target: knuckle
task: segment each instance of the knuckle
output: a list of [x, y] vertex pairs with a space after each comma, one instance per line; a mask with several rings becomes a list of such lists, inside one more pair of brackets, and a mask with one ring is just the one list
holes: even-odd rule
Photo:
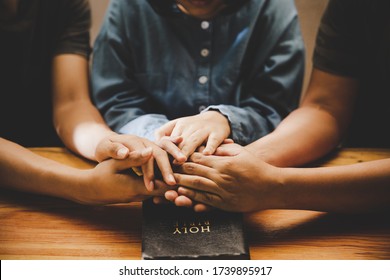
[[202, 155], [199, 153], [195, 153], [191, 155], [191, 158], [190, 158], [192, 162], [200, 164], [202, 163]]
[[187, 164], [183, 166], [183, 171], [187, 173], [193, 173], [196, 169], [196, 167], [192, 164]]
[[199, 177], [197, 177], [193, 179], [193, 183], [194, 187], [199, 187], [203, 185], [203, 180]]
[[226, 158], [224, 165], [224, 169], [228, 171], [228, 173], [233, 172], [231, 171], [235, 171], [235, 164], [233, 160], [229, 158], [227, 160]]
[[214, 196], [212, 194], [205, 192], [204, 194], [203, 192], [204, 201], [207, 203], [213, 202], [214, 200]]

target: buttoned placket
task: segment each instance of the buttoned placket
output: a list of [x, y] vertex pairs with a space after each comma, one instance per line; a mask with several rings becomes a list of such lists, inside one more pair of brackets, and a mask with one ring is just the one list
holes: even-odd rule
[[211, 63], [211, 59], [212, 31], [212, 22], [204, 20], [200, 22], [200, 35], [201, 41], [199, 45], [200, 47], [198, 55], [198, 60], [199, 62], [197, 70], [197, 80], [196, 85], [198, 95], [196, 101], [198, 108], [199, 113], [208, 107], [210, 98], [210, 85]]

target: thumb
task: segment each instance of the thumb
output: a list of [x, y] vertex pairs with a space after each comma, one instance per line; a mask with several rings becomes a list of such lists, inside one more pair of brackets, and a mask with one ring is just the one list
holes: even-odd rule
[[98, 148], [96, 150], [95, 156], [97, 161], [101, 162], [102, 161], [109, 158], [118, 159], [125, 159], [129, 154], [129, 149], [121, 143], [108, 141], [104, 141], [103, 143], [99, 144]]

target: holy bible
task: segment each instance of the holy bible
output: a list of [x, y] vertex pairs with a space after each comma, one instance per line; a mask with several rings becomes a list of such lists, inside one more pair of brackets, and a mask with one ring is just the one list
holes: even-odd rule
[[142, 236], [142, 259], [222, 259], [249, 259], [249, 249], [246, 241], [243, 223], [243, 217], [241, 213], [232, 213], [219, 210], [213, 210], [209, 212], [201, 213], [196, 213], [192, 209], [174, 206], [173, 204], [156, 205], [150, 199], [143, 202], [142, 211], [143, 215]]

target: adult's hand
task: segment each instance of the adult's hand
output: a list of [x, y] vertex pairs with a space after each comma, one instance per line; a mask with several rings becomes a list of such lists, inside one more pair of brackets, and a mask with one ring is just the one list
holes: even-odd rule
[[126, 175], [126, 170], [136, 166], [140, 166], [148, 162], [152, 155], [151, 150], [147, 149], [151, 152], [136, 151], [130, 152], [127, 158], [123, 160], [117, 160], [111, 159], [101, 162], [93, 169], [81, 171], [80, 181], [80, 187], [72, 199], [82, 204], [95, 205], [101, 205], [119, 203], [124, 203], [136, 201], [141, 201], [152, 196], [163, 196], [166, 191], [173, 187], [156, 180], [154, 191], [149, 191], [145, 189], [142, 179], [128, 173]]
[[179, 197], [184, 196], [192, 200], [208, 205], [228, 211], [241, 212], [253, 211], [270, 208], [278, 204], [277, 197], [274, 193], [278, 186], [278, 168], [272, 166], [262, 161], [255, 157], [244, 148], [234, 144], [228, 144], [233, 146], [226, 148], [227, 145], [222, 146], [217, 153], [224, 154], [233, 154], [224, 156], [206, 156], [200, 153], [194, 153], [191, 157], [191, 162], [184, 163], [181, 167], [182, 174], [175, 173], [175, 178], [179, 186], [178, 191]]
[[121, 157], [119, 158], [126, 158], [132, 151], [143, 151], [143, 153], [150, 153], [151, 155], [147, 161], [140, 166], [142, 171], [145, 187], [151, 192], [155, 186], [155, 177], [154, 162], [156, 162], [165, 183], [169, 185], [175, 185], [176, 183], [168, 156], [167, 152], [165, 151], [156, 144], [146, 139], [132, 135], [124, 135], [114, 134], [102, 139], [99, 143], [96, 150], [96, 158], [101, 161], [111, 157], [116, 158], [112, 156], [117, 154], [125, 147], [128, 151], [127, 156]]

